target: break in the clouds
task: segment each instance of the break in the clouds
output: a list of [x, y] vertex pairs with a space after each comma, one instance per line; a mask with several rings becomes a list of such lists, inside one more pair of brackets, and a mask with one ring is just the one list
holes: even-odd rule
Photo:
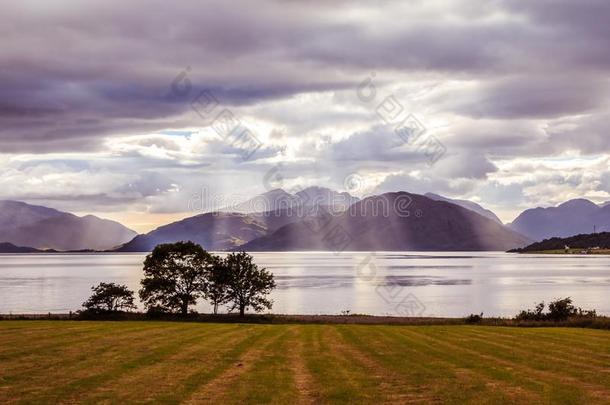
[[[525, 206], [553, 204], [574, 197], [588, 197], [598, 202], [610, 200], [608, 123], [610, 55], [610, 3], [604, 0], [515, 2], [507, 1], [435, 1], [331, 2], [270, 1], [252, 2], [179, 2], [146, 1], [89, 3], [26, 1], [0, 5], [0, 197], [41, 203], [78, 212], [95, 212], [110, 216], [169, 214], [188, 215], [190, 199], [203, 189], [237, 200], [266, 190], [270, 171], [281, 172], [279, 185], [287, 188], [314, 184], [346, 190], [345, 177], [357, 175], [362, 181], [356, 194], [399, 190], [442, 193], [452, 197], [469, 198], [493, 207], [507, 221]], [[422, 150], [405, 143], [378, 113], [378, 105], [390, 96], [416, 118], [447, 150], [433, 166]], [[254, 134], [259, 145], [244, 161], [244, 146], [226, 141], [192, 106], [193, 99], [204, 89]], [[373, 101], [360, 98], [358, 90], [365, 79], [375, 88]]]

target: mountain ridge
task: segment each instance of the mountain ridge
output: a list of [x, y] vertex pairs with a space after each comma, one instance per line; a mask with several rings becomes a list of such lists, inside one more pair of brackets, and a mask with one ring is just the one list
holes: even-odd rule
[[543, 208], [539, 207], [525, 210], [511, 223], [506, 225], [512, 229], [527, 236], [536, 241], [540, 241], [554, 237], [567, 237], [579, 234], [587, 234], [595, 230], [600, 231], [610, 231], [610, 205], [598, 205], [586, 199], [579, 198], [570, 200], [556, 206]]
[[136, 232], [115, 221], [104, 219], [91, 215], [80, 217], [73, 214], [42, 206], [29, 204], [22, 201], [0, 200], [0, 242], [5, 242], [20, 246], [26, 246], [43, 250], [51, 249], [60, 251], [93, 250], [104, 250], [111, 249], [122, 244], [136, 236]]
[[[328, 214], [316, 223], [309, 223], [302, 221], [288, 224], [271, 234], [246, 243], [242, 248], [246, 250], [258, 251], [311, 250], [332, 250], [337, 247], [346, 250], [362, 251], [415, 250], [427, 251], [436, 250], [446, 250], [450, 251], [503, 250], [524, 246], [531, 241], [488, 218], [460, 206], [443, 201], [436, 201], [421, 195], [399, 192], [397, 193], [386, 193], [379, 196], [370, 197], [352, 205], [349, 210], [338, 215]], [[388, 205], [396, 208], [399, 199], [409, 203], [408, 213], [395, 210], [387, 215], [377, 216], [367, 211], [366, 205], [380, 207], [386, 200]], [[342, 233], [345, 240], [344, 246], [334, 246], [328, 241]]]
[[461, 206], [466, 209], [468, 209], [486, 217], [493, 220], [499, 224], [503, 224], [499, 217], [492, 211], [481, 206], [481, 205], [469, 200], [453, 199], [446, 197], [433, 193], [429, 192], [423, 195], [434, 200], [441, 201], [449, 202]]

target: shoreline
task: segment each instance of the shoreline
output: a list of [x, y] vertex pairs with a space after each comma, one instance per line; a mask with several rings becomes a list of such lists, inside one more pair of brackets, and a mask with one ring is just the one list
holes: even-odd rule
[[361, 315], [363, 314], [345, 315], [251, 314], [241, 317], [237, 314], [192, 314], [185, 316], [170, 314], [153, 316], [143, 313], [123, 313], [98, 315], [71, 313], [49, 313], [45, 314], [0, 314], [0, 322], [5, 321], [112, 321], [173, 322], [196, 323], [228, 323], [251, 324], [315, 324], [326, 325], [330, 324], [420, 326], [439, 326], [462, 325], [508, 327], [567, 327], [601, 329], [610, 329], [610, 316], [597, 316], [593, 318], [574, 318], [564, 321], [521, 321], [510, 318], [490, 317], [473, 322], [469, 321], [469, 317], [422, 317]]

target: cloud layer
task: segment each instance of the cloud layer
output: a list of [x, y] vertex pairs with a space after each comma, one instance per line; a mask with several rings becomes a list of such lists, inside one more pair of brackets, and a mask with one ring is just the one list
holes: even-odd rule
[[[0, 5], [0, 85], [0, 198], [39, 202], [79, 212], [98, 212], [112, 217], [127, 212], [188, 214], [189, 199], [202, 189], [236, 199], [266, 190], [270, 171], [281, 169], [281, 186], [317, 184], [346, 190], [345, 178], [356, 175], [362, 179], [354, 194], [398, 190], [444, 193], [451, 197], [470, 198], [491, 206], [508, 222], [521, 209], [534, 204], [547, 205], [582, 196], [601, 202], [610, 199], [608, 172], [610, 142], [607, 135], [610, 58], [610, 4], [603, 0], [514, 2], [510, 1], [422, 1], [346, 2], [340, 5], [321, 2], [183, 2], [176, 4], [154, 0], [123, 3], [100, 1], [77, 7], [71, 2], [26, 1]], [[446, 153], [430, 166], [431, 149], [408, 142], [396, 132], [396, 122], [387, 117], [400, 111], [398, 118], [411, 114], [424, 126], [426, 139], [441, 142]], [[203, 105], [193, 101], [204, 91], [218, 103], [211, 113], [201, 114]], [[222, 133], [238, 119], [242, 137]], [[213, 121], [221, 111], [228, 111], [233, 121]]]

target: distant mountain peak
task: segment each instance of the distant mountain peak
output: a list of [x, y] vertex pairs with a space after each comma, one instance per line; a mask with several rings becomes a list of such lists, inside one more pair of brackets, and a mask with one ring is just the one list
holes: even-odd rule
[[457, 199], [453, 199], [446, 197], [433, 193], [426, 193], [425, 195], [426, 197], [436, 201], [443, 201], [455, 204], [472, 211], [478, 214], [493, 220], [499, 224], [503, 224], [497, 215], [490, 210], [485, 208], [478, 204], [472, 201], [466, 200]]
[[581, 198], [576, 198], [578, 199], [573, 199], [565, 202], [559, 205], [558, 204], [558, 208], [589, 208], [593, 209], [598, 208], [598, 205], [587, 199]]
[[338, 192], [329, 188], [318, 186], [309, 186], [292, 194], [280, 188], [267, 191], [241, 203], [224, 208], [220, 211], [227, 212], [257, 213], [289, 209], [298, 206], [326, 206], [330, 207], [334, 210], [344, 210], [359, 199], [346, 192]]
[[276, 188], [278, 189], [273, 189], [266, 192], [260, 195], [267, 196], [291, 196], [293, 195], [280, 188]]
[[564, 238], [579, 234], [587, 234], [593, 232], [594, 229], [599, 232], [610, 230], [610, 212], [587, 199], [581, 198], [577, 198], [565, 202], [554, 207], [529, 209], [524, 211], [509, 225], [512, 229], [525, 235], [534, 240], [539, 241], [555, 237]]

